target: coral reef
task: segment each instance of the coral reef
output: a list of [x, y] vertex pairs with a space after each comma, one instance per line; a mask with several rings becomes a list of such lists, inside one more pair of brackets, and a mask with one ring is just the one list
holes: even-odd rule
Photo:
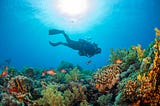
[[72, 81], [78, 81], [80, 77], [80, 72], [78, 68], [76, 67], [74, 67], [69, 73], [65, 75], [66, 82], [68, 83]]
[[115, 64], [109, 66], [105, 66], [100, 69], [98, 69], [98, 70], [93, 76], [93, 78], [95, 82], [95, 86], [100, 92], [104, 92], [111, 89], [119, 80], [120, 72], [121, 74], [121, 69]]
[[99, 106], [105, 106], [109, 105], [110, 101], [111, 101], [112, 97], [113, 94], [106, 94], [108, 95], [103, 95], [99, 97], [98, 98], [97, 102], [101, 105]]
[[34, 74], [34, 69], [32, 68], [26, 68], [24, 71], [24, 75], [28, 77], [33, 78], [35, 73]]
[[[90, 70], [83, 70], [80, 66], [76, 65], [63, 61], [61, 63], [57, 69], [56, 74], [51, 76], [50, 75], [42, 76], [42, 72], [46, 69], [42, 68], [35, 68], [25, 67], [22, 71], [18, 71], [14, 67], [10, 67], [6, 70], [5, 75], [1, 74], [0, 81], [0, 106], [114, 106], [160, 106], [160, 37], [160, 31], [157, 27], [155, 29], [156, 34], [155, 41], [150, 43], [147, 49], [142, 49], [141, 45], [133, 46], [128, 49], [117, 49], [115, 50], [111, 49], [110, 62], [107, 66], [102, 66], [102, 68]], [[121, 62], [117, 63], [114, 61], [118, 59]], [[61, 72], [62, 69], [66, 70], [66, 72]]]
[[25, 104], [35, 105], [35, 103], [31, 100], [32, 98], [32, 96], [30, 92], [34, 87], [33, 85], [33, 81], [30, 79], [26, 77], [18, 75], [18, 76], [15, 77], [10, 79], [8, 82], [7, 89], [7, 93], [11, 95], [10, 97], [12, 97], [8, 100], [5, 99], [7, 98], [3, 98], [4, 101], [2, 102], [5, 104], [7, 104], [3, 102], [5, 101], [7, 102], [14, 97], [15, 100], [13, 100], [17, 103], [21, 102]]
[[37, 102], [39, 105], [46, 106], [65, 106], [63, 99], [64, 99], [61, 92], [59, 90], [58, 92], [58, 87], [55, 85], [48, 85], [46, 89], [42, 91], [43, 97], [44, 98], [40, 98]]
[[2, 96], [2, 101], [1, 99], [2, 106], [23, 106], [25, 104], [22, 102], [20, 102], [16, 100], [17, 99], [12, 96], [6, 93], [3, 93]]
[[62, 92], [58, 90], [58, 86], [56, 85], [48, 85], [45, 90], [42, 91], [43, 97], [44, 98], [41, 98], [37, 101], [39, 105], [48, 106], [46, 105], [53, 106], [76, 106], [78, 102], [78, 104], [82, 105], [80, 106], [88, 106], [88, 102], [86, 100], [86, 95], [83, 93], [87, 90], [86, 87], [81, 85], [77, 83], [72, 83], [67, 89]]
[[132, 49], [136, 50], [138, 57], [138, 59], [141, 63], [142, 61], [145, 56], [144, 54], [145, 50], [142, 50], [142, 48], [140, 44], [136, 45], [138, 46], [133, 46]]
[[[24, 93], [22, 94], [27, 93], [33, 88], [33, 81], [30, 79], [26, 77], [18, 75], [19, 76], [17, 76], [13, 78], [11, 78], [11, 79], [8, 83], [8, 84], [7, 88], [9, 93], [13, 93], [14, 92], [15, 93]], [[15, 92], [14, 91], [12, 92], [12, 90], [15, 90]]]
[[[149, 53], [145, 53], [149, 55], [147, 56], [139, 56], [141, 63], [139, 70], [136, 70], [139, 72], [135, 74], [137, 77], [135, 80], [135, 75], [134, 78], [128, 77], [131, 79], [124, 79], [122, 83], [120, 81], [118, 88], [119, 86], [119, 93], [116, 98], [115, 105], [127, 104], [128, 105], [147, 105], [156, 106], [160, 105], [160, 84], [160, 60], [160, 39], [156, 36], [154, 45], [150, 46]], [[143, 53], [144, 53], [143, 51], [139, 50], [140, 53], [140, 51]], [[139, 54], [141, 54], [137, 52], [139, 51], [136, 52]], [[133, 73], [132, 75], [133, 77]]]
[[68, 72], [74, 68], [74, 65], [71, 63], [65, 61], [61, 61], [60, 65], [57, 67], [57, 71], [58, 70], [64, 69]]
[[127, 54], [127, 50], [125, 49], [116, 49], [114, 52], [114, 49], [110, 49], [110, 53], [111, 52], [109, 60], [111, 64], [114, 64], [116, 62], [114, 61], [118, 59], [122, 60], [123, 60], [123, 59]]

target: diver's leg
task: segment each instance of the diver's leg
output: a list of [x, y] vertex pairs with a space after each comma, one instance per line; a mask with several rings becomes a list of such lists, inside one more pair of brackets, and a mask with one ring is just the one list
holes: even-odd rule
[[63, 30], [52, 29], [50, 30], [49, 31], [49, 35], [50, 35], [63, 34], [65, 38], [68, 43], [72, 41], [69, 37]]
[[53, 46], [64, 45], [64, 46], [68, 46], [68, 44], [66, 43], [60, 42], [54, 43], [50, 41], [49, 40], [49, 44]]
[[68, 43], [72, 41], [67, 34], [63, 31], [62, 34], [63, 34], [65, 38]]

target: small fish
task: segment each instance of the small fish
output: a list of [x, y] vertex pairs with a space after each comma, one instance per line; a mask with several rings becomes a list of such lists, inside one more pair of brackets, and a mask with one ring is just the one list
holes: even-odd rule
[[54, 76], [56, 73], [53, 69], [52, 69], [42, 72], [42, 76], [45, 76], [47, 74]]
[[92, 60], [89, 60], [85, 63], [88, 65], [92, 63]]
[[1, 75], [0, 73], [0, 77], [6, 76], [8, 73], [8, 71], [9, 67], [7, 66], [5, 66], [4, 70], [3, 70]]
[[42, 76], [45, 76], [47, 74], [44, 72], [42, 72]]
[[116, 61], [115, 59], [115, 64], [121, 64], [122, 62], [122, 60], [118, 59]]
[[66, 73], [68, 72], [64, 69], [61, 69], [60, 72], [62, 73]]
[[1, 76], [5, 76], [9, 73], [7, 71], [3, 71], [1, 75]]

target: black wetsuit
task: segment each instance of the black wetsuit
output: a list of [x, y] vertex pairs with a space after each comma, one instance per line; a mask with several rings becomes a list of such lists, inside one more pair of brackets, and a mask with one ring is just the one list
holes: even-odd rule
[[80, 39], [77, 41], [71, 40], [67, 34], [63, 31], [62, 32], [62, 33], [64, 36], [67, 42], [66, 43], [62, 42], [52, 43], [51, 41], [49, 42], [52, 46], [56, 46], [61, 45], [67, 46], [75, 50], [78, 50], [79, 51], [79, 55], [82, 56], [92, 57], [93, 56], [96, 54], [101, 53], [101, 49], [97, 47], [97, 44], [93, 43], [93, 44], [85, 40], [81, 39]]

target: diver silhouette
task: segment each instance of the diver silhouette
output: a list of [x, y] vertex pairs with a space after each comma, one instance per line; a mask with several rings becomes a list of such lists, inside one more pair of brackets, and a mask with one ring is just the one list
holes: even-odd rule
[[63, 30], [52, 29], [50, 30], [49, 31], [49, 35], [62, 34], [63, 34], [66, 40], [66, 42], [58, 42], [54, 43], [50, 41], [49, 42], [50, 45], [54, 46], [63, 45], [71, 48], [75, 50], [78, 50], [79, 51], [79, 55], [82, 56], [92, 57], [93, 56], [97, 54], [101, 53], [101, 48], [98, 48], [98, 45], [96, 43], [92, 43], [82, 39], [80, 39], [77, 41], [71, 40], [69, 37]]

